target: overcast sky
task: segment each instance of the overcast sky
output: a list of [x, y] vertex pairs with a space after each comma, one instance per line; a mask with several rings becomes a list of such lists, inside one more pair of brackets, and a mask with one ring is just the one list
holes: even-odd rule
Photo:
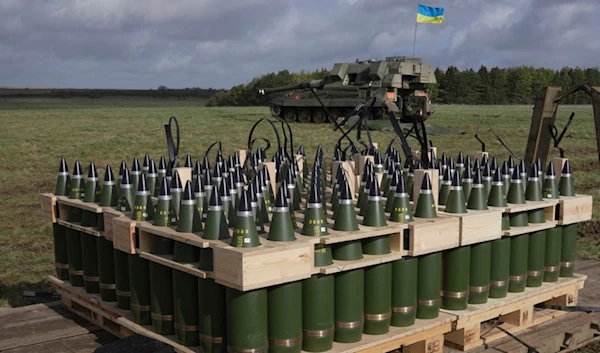
[[[0, 0], [0, 86], [103, 88], [155, 88], [162, 84], [170, 88], [199, 87], [227, 88], [250, 80], [260, 74], [287, 69], [291, 70], [329, 68], [336, 62], [412, 54], [417, 1], [397, 0]], [[445, 22], [441, 24], [418, 24], [416, 54], [433, 66], [445, 68], [449, 65], [478, 68], [482, 64], [501, 67], [527, 65], [557, 68], [564, 66], [594, 67], [600, 64], [600, 0], [427, 0], [424, 5], [445, 7]]]

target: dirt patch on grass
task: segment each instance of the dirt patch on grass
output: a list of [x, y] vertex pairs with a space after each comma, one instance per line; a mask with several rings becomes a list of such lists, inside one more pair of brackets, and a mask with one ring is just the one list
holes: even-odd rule
[[578, 236], [596, 240], [600, 242], [600, 222], [598, 221], [587, 221], [580, 223], [578, 227]]

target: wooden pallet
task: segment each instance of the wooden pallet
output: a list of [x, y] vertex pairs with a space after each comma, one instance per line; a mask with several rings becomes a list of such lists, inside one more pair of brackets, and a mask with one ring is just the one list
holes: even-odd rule
[[[442, 312], [456, 315], [456, 319], [453, 323], [453, 331], [445, 336], [446, 345], [465, 351], [475, 348], [501, 338], [506, 337], [507, 333], [513, 334], [536, 325], [567, 313], [563, 311], [551, 310], [538, 311], [533, 309], [535, 305], [542, 303], [554, 305], [573, 306], [577, 304], [578, 291], [582, 288], [588, 276], [577, 274], [570, 278], [560, 278], [558, 282], [550, 283], [544, 282], [542, 286], [537, 288], [527, 288], [523, 293], [508, 293], [507, 297], [498, 299], [489, 298], [487, 304], [475, 305], [469, 305], [466, 310], [455, 311], [441, 309]], [[496, 320], [498, 328], [490, 327], [490, 320]]]

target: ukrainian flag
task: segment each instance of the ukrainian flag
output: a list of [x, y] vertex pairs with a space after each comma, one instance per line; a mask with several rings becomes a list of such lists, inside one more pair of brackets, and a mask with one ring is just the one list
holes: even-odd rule
[[426, 6], [419, 4], [418, 7], [416, 22], [419, 23], [425, 23], [438, 24], [444, 21], [444, 7], [432, 7]]

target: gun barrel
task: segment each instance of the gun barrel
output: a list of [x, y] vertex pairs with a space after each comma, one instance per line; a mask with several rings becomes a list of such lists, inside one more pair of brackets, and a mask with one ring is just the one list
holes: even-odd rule
[[326, 79], [321, 80], [315, 80], [292, 85], [271, 88], [267, 88], [259, 89], [258, 92], [261, 96], [262, 95], [279, 92], [297, 90], [314, 88], [315, 89], [322, 89], [334, 91], [358, 91], [360, 88], [353, 86], [335, 86], [323, 87], [328, 83], [332, 83]]

